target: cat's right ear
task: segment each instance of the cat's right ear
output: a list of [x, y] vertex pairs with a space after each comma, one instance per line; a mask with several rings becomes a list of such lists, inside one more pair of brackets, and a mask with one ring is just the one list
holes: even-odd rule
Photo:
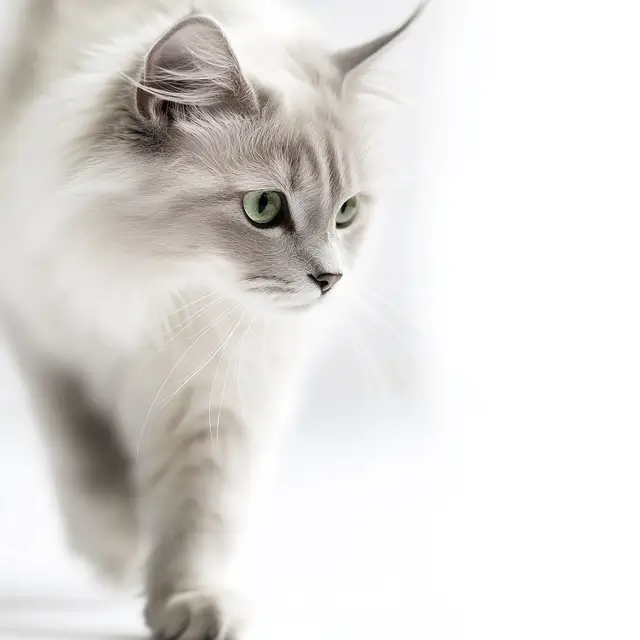
[[244, 75], [227, 39], [221, 28], [215, 21], [200, 15], [192, 15], [179, 22], [162, 36], [151, 48], [146, 56], [140, 80], [134, 83], [136, 87], [135, 104], [137, 112], [144, 119], [166, 124], [186, 113], [191, 108], [207, 108], [231, 110], [249, 113], [258, 110], [258, 102], [255, 92]]

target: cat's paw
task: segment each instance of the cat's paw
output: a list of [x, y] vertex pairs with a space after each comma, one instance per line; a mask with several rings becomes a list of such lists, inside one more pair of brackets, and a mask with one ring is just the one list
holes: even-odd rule
[[190, 591], [177, 594], [163, 601], [150, 601], [145, 612], [146, 622], [157, 640], [239, 640], [240, 616], [236, 613], [232, 613], [227, 598], [222, 598], [205, 591]]

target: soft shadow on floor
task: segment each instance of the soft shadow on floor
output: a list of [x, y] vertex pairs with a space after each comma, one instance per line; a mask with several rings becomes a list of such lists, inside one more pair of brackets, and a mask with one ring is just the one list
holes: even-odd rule
[[[111, 614], [104, 601], [97, 598], [66, 597], [45, 595], [33, 596], [17, 596], [0, 593], [0, 639], [41, 640], [147, 640], [149, 636], [143, 633], [134, 634], [123, 631], [108, 630], [103, 632], [97, 630], [101, 626], [99, 622], [87, 624], [88, 630], [78, 628], [77, 619], [78, 615], [86, 616], [95, 613], [98, 617]], [[66, 626], [61, 616], [74, 623], [70, 627]], [[46, 620], [51, 617], [55, 618], [50, 623]]]
[[40, 628], [30, 628], [20, 625], [13, 625], [5, 626], [0, 621], [0, 638], [17, 638], [27, 640], [119, 640], [147, 640], [149, 636], [139, 635], [132, 635], [124, 633], [109, 633], [103, 634], [92, 631], [86, 632], [79, 630]]
[[28, 613], [63, 612], [67, 611], [70, 613], [98, 609], [105, 604], [97, 599], [89, 599], [43, 595], [41, 596], [19, 596], [0, 593], [0, 615], [7, 613], [15, 614]]

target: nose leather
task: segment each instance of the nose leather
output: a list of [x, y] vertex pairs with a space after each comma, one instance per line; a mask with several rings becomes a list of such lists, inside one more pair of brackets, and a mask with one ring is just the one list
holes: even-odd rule
[[344, 274], [338, 273], [323, 273], [317, 275], [309, 274], [309, 276], [319, 287], [323, 295], [325, 294], [330, 290], [340, 281]]

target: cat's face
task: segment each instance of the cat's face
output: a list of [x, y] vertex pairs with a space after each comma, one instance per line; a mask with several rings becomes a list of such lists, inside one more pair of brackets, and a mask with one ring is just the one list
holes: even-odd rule
[[220, 289], [249, 306], [268, 311], [306, 310], [332, 297], [354, 265], [371, 219], [372, 196], [364, 163], [367, 150], [361, 126], [368, 113], [358, 113], [353, 98], [344, 88], [346, 75], [397, 36], [415, 16], [396, 31], [339, 56], [316, 57], [294, 67], [293, 95], [285, 96], [246, 78], [219, 25], [206, 18], [191, 15], [164, 35], [149, 52], [137, 91], [135, 109], [135, 137], [148, 140], [142, 153], [152, 157], [147, 188], [147, 206], [155, 199], [152, 216], [140, 216], [129, 229], [145, 236], [145, 243], [211, 277]]
[[289, 123], [275, 97], [256, 116], [228, 118], [224, 126], [202, 138], [188, 127], [177, 127], [183, 137], [178, 173], [189, 174], [184, 191], [177, 187], [170, 209], [174, 230], [177, 226], [205, 264], [210, 264], [221, 286], [250, 305], [273, 310], [303, 310], [332, 297], [341, 280], [353, 267], [371, 218], [371, 197], [365, 187], [364, 168], [358, 161], [358, 147], [354, 135], [337, 120], [318, 115], [300, 114]]

